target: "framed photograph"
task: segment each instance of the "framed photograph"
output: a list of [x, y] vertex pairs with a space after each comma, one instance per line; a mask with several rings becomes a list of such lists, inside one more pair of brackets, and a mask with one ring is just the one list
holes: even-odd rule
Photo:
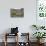
[[10, 9], [10, 13], [11, 17], [24, 17], [24, 8], [20, 8], [22, 9]]

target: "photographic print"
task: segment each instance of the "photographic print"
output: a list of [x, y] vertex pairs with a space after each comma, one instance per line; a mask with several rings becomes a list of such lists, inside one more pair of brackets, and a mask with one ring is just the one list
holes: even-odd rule
[[12, 17], [24, 17], [24, 8], [20, 8], [22, 9], [10, 9], [11, 18]]

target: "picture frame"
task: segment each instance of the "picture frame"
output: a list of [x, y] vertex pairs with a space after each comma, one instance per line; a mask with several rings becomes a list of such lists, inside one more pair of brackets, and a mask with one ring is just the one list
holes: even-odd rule
[[24, 8], [16, 9], [12, 8], [11, 7], [10, 12], [11, 17], [24, 17]]

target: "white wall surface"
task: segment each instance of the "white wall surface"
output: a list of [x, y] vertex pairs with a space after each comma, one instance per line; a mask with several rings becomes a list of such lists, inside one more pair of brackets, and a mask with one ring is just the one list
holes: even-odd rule
[[[32, 24], [36, 24], [36, 0], [0, 0], [0, 34], [3, 34], [5, 32], [9, 32], [9, 30], [8, 29], [12, 27], [17, 27], [15, 26], [19, 27], [19, 32], [29, 32], [30, 34], [31, 35], [32, 35], [32, 31], [30, 27]], [[18, 18], [11, 18], [10, 15], [10, 8], [24, 8], [24, 17], [20, 18], [22, 17]]]

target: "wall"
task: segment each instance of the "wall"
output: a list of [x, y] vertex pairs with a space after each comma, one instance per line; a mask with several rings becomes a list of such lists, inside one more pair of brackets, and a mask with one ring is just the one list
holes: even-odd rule
[[[10, 32], [9, 28], [18, 26], [19, 28], [19, 32], [30, 32], [30, 35], [32, 35], [32, 31], [30, 26], [33, 24], [36, 24], [36, 0], [0, 0], [0, 34], [2, 34], [6, 32]], [[24, 17], [23, 18], [19, 17], [21, 18], [11, 18], [10, 15], [10, 8], [24, 8]]]

